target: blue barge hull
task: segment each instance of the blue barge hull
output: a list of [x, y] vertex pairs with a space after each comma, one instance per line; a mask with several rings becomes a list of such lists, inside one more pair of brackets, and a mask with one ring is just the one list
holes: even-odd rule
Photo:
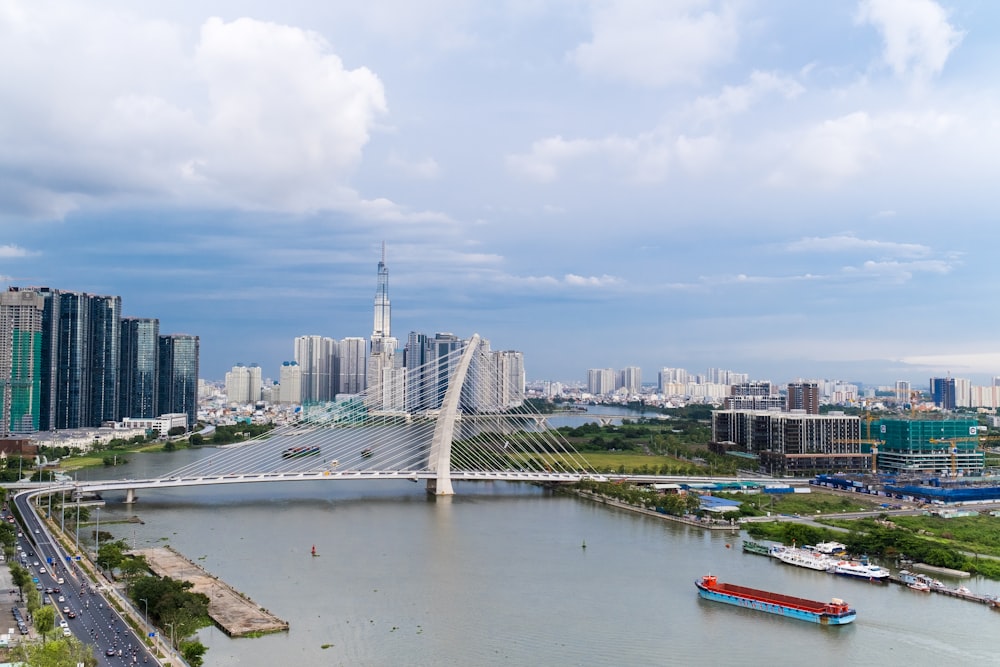
[[820, 602], [719, 582], [716, 577], [708, 575], [695, 582], [702, 598], [746, 608], [825, 625], [844, 625], [853, 622], [857, 612], [841, 600], [835, 599], [828, 603]]

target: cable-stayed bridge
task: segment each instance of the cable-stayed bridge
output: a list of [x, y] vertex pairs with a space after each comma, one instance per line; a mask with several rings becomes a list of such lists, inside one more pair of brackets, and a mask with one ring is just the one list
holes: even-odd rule
[[412, 368], [392, 367], [383, 369], [379, 380], [363, 392], [328, 404], [306, 406], [296, 422], [247, 441], [220, 447], [216, 453], [158, 478], [78, 483], [74, 487], [81, 492], [126, 490], [126, 502], [133, 501], [136, 488], [171, 488], [196, 485], [320, 480], [387, 479], [424, 481], [432, 494], [452, 495], [452, 481], [495, 480], [566, 483], [588, 478], [603, 479], [558, 432], [545, 428], [544, 418], [523, 402], [523, 377], [503, 367], [503, 357], [491, 352], [477, 334], [460, 346]]

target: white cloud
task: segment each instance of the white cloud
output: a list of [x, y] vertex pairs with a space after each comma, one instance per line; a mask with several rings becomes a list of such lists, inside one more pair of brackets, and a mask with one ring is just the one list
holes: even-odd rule
[[0, 81], [0, 141], [6, 147], [0, 158], [0, 202], [25, 214], [53, 218], [94, 197], [148, 201], [178, 199], [193, 203], [288, 211], [307, 211], [333, 207], [358, 198], [345, 186], [358, 163], [377, 119], [388, 111], [380, 78], [364, 67], [348, 69], [321, 35], [294, 27], [244, 18], [229, 22], [211, 17], [195, 36], [172, 24], [58, 2], [14, 3], [15, 11], [0, 16], [0, 57], [8, 64]]
[[16, 245], [8, 244], [6, 245], [0, 245], [0, 259], [9, 259], [29, 257], [38, 255], [39, 253], [31, 251]]
[[706, 96], [697, 98], [693, 106], [693, 112], [700, 118], [711, 119], [743, 113], [769, 94], [776, 94], [786, 100], [792, 100], [805, 92], [805, 88], [795, 80], [775, 72], [755, 71], [751, 73], [748, 83], [739, 85], [725, 86], [720, 94], [712, 97]]
[[601, 287], [607, 287], [621, 284], [623, 281], [619, 278], [605, 274], [600, 276], [581, 276], [573, 274], [566, 274], [564, 278], [565, 283], [572, 286]]
[[632, 0], [623, 2], [596, 1], [591, 18], [592, 39], [568, 53], [569, 60], [588, 75], [650, 86], [698, 82], [705, 71], [731, 61], [739, 38], [736, 12], [725, 3], [720, 4], [703, 0], [673, 0], [667, 3], [656, 0]]
[[904, 243], [880, 241], [872, 239], [862, 239], [852, 235], [845, 234], [836, 236], [820, 237], [808, 237], [787, 244], [785, 249], [795, 252], [830, 252], [873, 251], [889, 256], [912, 257], [924, 257], [930, 254], [930, 248], [920, 244]]
[[964, 34], [949, 23], [947, 13], [938, 3], [931, 0], [863, 0], [859, 6], [856, 18], [859, 23], [872, 25], [881, 33], [883, 40], [883, 59], [899, 78], [911, 78], [919, 83], [941, 72], [950, 54], [962, 41]]

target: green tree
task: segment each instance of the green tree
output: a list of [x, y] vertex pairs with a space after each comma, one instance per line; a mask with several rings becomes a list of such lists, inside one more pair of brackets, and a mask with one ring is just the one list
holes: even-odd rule
[[205, 664], [205, 652], [209, 648], [197, 640], [189, 642], [181, 642], [181, 654], [191, 667], [200, 667]]
[[47, 639], [47, 635], [55, 628], [55, 610], [53, 606], [49, 605], [45, 605], [33, 613], [34, 623], [36, 629], [42, 636], [44, 644]]
[[191, 446], [200, 446], [204, 444], [204, 436], [199, 433], [192, 433], [188, 440]]
[[129, 548], [127, 543], [122, 539], [117, 541], [102, 543], [99, 549], [97, 561], [99, 566], [106, 569], [114, 569], [120, 566], [125, 557], [125, 553]]
[[24, 664], [33, 667], [74, 667], [81, 664], [87, 667], [95, 667], [99, 664], [91, 649], [72, 636], [40, 645], [36, 643], [22, 643], [12, 653], [11, 657]]
[[23, 588], [31, 582], [31, 575], [29, 571], [21, 565], [12, 562], [10, 569], [12, 577], [12, 581], [19, 591], [20, 596], [23, 598]]

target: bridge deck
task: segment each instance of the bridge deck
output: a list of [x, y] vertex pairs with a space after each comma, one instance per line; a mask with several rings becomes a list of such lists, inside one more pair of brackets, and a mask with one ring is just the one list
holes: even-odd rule
[[216, 578], [169, 547], [137, 550], [133, 553], [144, 556], [152, 571], [160, 576], [167, 576], [175, 580], [188, 581], [193, 584], [193, 592], [205, 594], [209, 599], [209, 615], [213, 620], [226, 634], [236, 637], [257, 633], [270, 633], [288, 630], [288, 623], [282, 620], [260, 607], [225, 583]]

